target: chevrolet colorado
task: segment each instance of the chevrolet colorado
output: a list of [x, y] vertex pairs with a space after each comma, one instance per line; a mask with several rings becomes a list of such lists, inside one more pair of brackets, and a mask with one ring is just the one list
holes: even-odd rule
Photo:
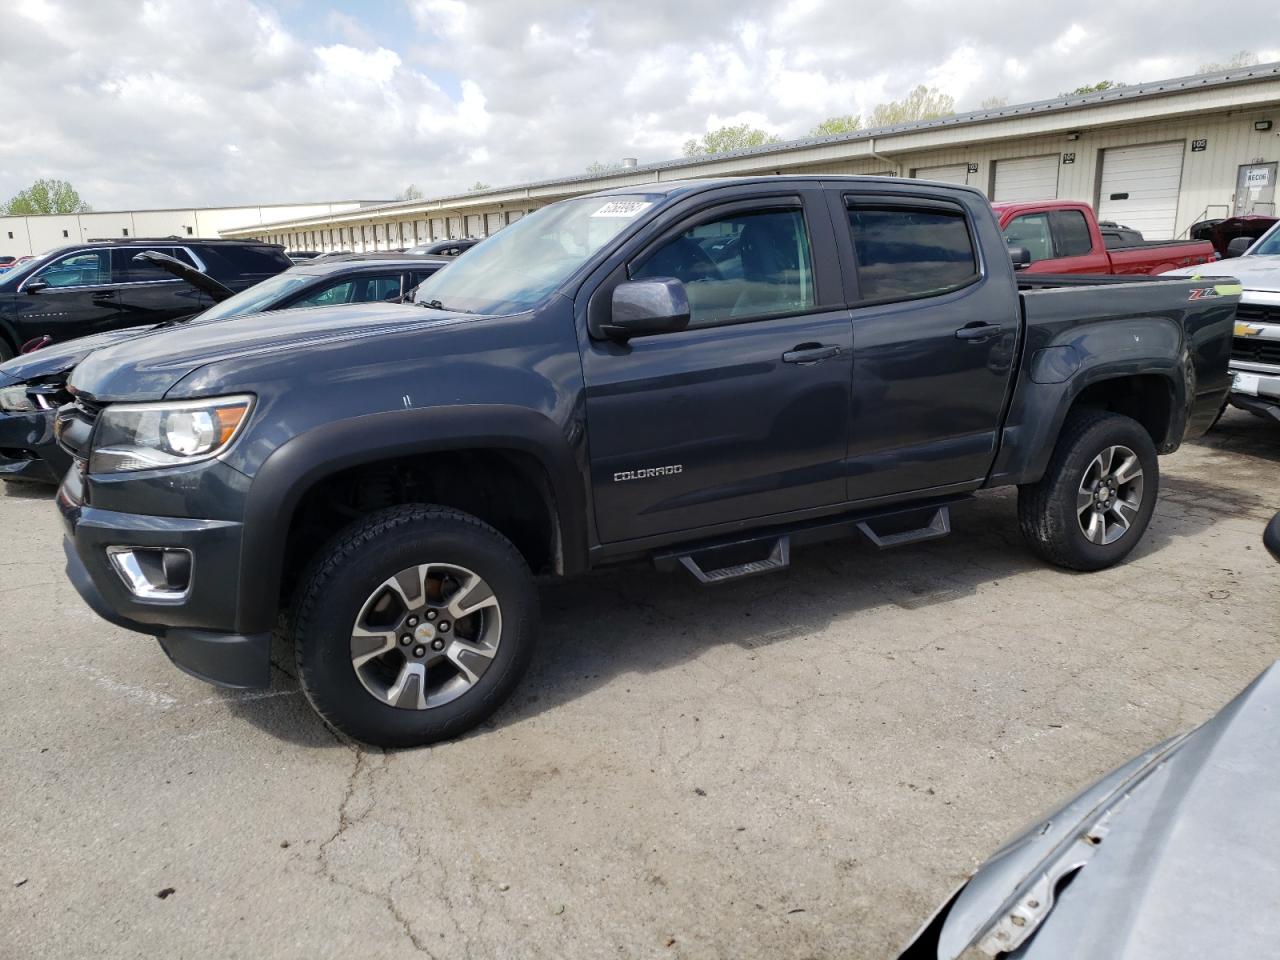
[[1158, 494], [1158, 456], [1208, 428], [1228, 387], [1227, 362], [1238, 287], [1189, 280], [1017, 277], [998, 224], [982, 194], [968, 187], [871, 177], [767, 177], [658, 183], [562, 201], [520, 220], [421, 284], [414, 303], [275, 313], [151, 335], [94, 352], [74, 370], [55, 431], [75, 460], [59, 491], [69, 577], [84, 599], [108, 621], [156, 637], [177, 666], [212, 682], [243, 687], [268, 684], [271, 634], [279, 625], [292, 640], [301, 684], [317, 713], [345, 735], [379, 745], [416, 745], [457, 735], [485, 719], [513, 689], [534, 651], [538, 575], [564, 576], [644, 558], [711, 584], [786, 567], [794, 546], [857, 532], [884, 548], [947, 534], [950, 504], [980, 489], [1018, 484], [1020, 525], [1031, 547], [1052, 564], [1092, 571], [1119, 562], [1143, 536]]

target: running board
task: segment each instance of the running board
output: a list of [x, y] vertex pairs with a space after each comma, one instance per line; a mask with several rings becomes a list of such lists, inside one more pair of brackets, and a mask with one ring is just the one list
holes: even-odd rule
[[704, 584], [722, 583], [788, 568], [792, 547], [848, 536], [860, 533], [879, 549], [887, 549], [945, 537], [951, 532], [949, 504], [968, 497], [953, 497], [944, 502], [935, 501], [921, 506], [886, 510], [876, 513], [825, 518], [734, 540], [706, 542], [652, 555], [653, 564], [660, 570], [670, 571], [683, 568]]
[[789, 566], [790, 550], [790, 538], [782, 535], [775, 540], [766, 559], [743, 562], [708, 570], [703, 568], [702, 562], [715, 560], [715, 553], [722, 553], [735, 547], [757, 544], [761, 541], [751, 540], [695, 552], [678, 557], [679, 563], [701, 583], [706, 584], [722, 583], [784, 569]]
[[857, 529], [874, 545], [881, 550], [945, 537], [950, 533], [949, 507], [944, 505], [937, 508], [933, 513], [928, 523], [920, 527], [880, 535], [871, 527], [875, 520], [857, 522]]

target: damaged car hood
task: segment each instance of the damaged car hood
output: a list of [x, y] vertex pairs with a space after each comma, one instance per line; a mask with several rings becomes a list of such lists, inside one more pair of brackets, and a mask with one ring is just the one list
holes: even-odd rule
[[1089, 788], [994, 855], [923, 930], [902, 957], [973, 958], [1005, 955], [1032, 960], [1102, 957], [1130, 960], [1272, 956], [1280, 936], [1280, 665], [1273, 665], [1216, 715], [1195, 731], [1143, 754]]

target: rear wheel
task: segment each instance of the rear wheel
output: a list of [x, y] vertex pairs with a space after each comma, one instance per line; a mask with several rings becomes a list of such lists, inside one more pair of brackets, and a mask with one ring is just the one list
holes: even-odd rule
[[0, 363], [13, 358], [16, 355], [14, 349], [3, 336], [0, 336]]
[[325, 548], [307, 576], [292, 618], [296, 657], [301, 684], [312, 705], [329, 724], [354, 739], [385, 747], [417, 746], [456, 736], [486, 719], [507, 698], [526, 668], [534, 645], [537, 599], [531, 575], [522, 556], [500, 533], [474, 517], [447, 508], [412, 505], [380, 511], [352, 525]]
[[1158, 459], [1153, 442], [1143, 426], [1129, 417], [1103, 411], [1080, 411], [1069, 416], [1045, 474], [1038, 483], [1019, 488], [1018, 511], [1022, 533], [1033, 550], [1049, 562], [1071, 569], [1089, 571], [1107, 568], [1123, 559], [1141, 538], [1150, 521], [1158, 491]]

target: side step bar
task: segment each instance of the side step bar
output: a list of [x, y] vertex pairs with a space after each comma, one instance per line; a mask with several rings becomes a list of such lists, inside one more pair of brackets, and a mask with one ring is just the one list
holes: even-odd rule
[[652, 560], [659, 570], [685, 569], [703, 584], [724, 583], [789, 567], [792, 546], [824, 541], [860, 533], [881, 550], [941, 538], [951, 532], [949, 502], [856, 517], [847, 516], [811, 522], [785, 531], [777, 530], [742, 539], [713, 542], [655, 555]]
[[724, 553], [727, 548], [752, 545], [760, 541], [744, 541], [721, 548], [714, 548], [678, 557], [679, 563], [701, 583], [708, 584], [724, 582], [783, 569], [790, 565], [790, 538], [786, 535], [777, 538], [765, 559], [731, 564], [711, 570], [703, 570], [699, 558], [704, 562], [713, 558], [714, 553]]

